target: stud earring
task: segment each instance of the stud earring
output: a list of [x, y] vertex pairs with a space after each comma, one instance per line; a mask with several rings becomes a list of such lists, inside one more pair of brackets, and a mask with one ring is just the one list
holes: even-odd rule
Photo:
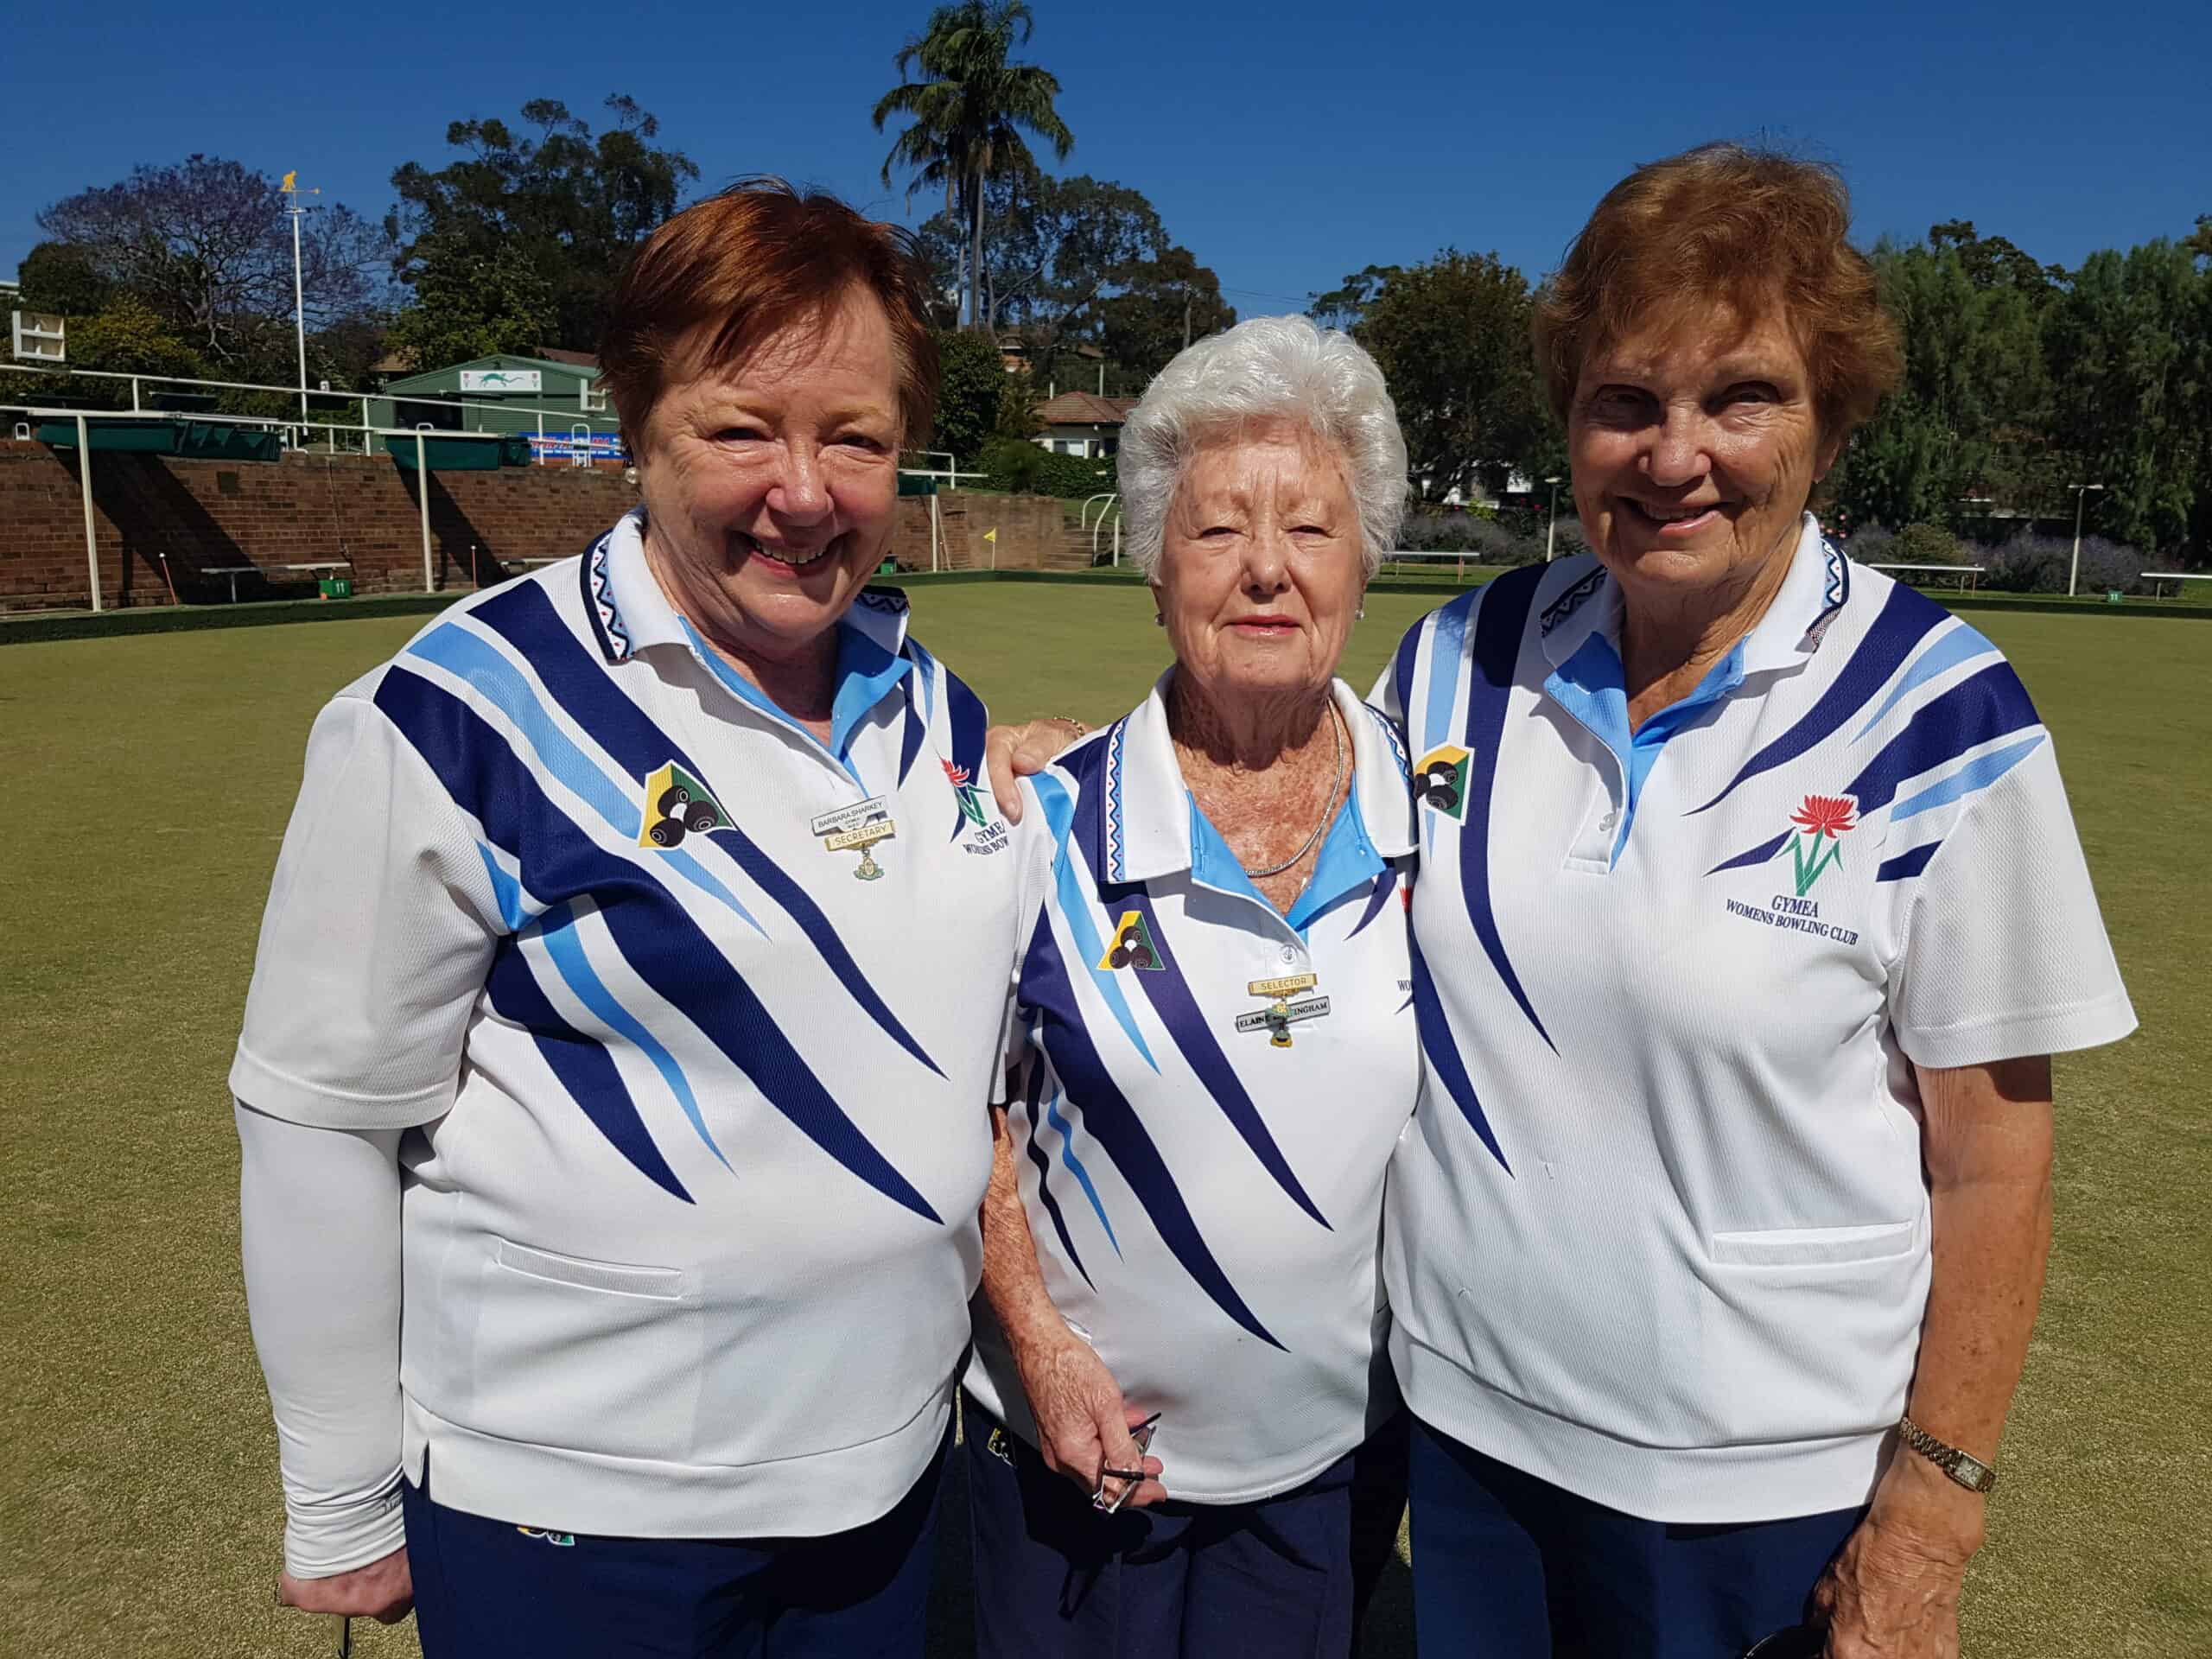
[[1356, 609], [1355, 620], [1363, 620], [1365, 613], [1363, 604]]
[[1156, 613], [1154, 619], [1155, 626], [1164, 626], [1164, 614]]

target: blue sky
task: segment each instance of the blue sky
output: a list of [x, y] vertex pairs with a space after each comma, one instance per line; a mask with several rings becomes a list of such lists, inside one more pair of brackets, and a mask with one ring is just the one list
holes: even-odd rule
[[[1077, 146], [1065, 167], [1142, 189], [1246, 315], [1292, 308], [1365, 264], [1419, 260], [1444, 245], [1497, 252], [1535, 277], [1550, 268], [1599, 194], [1631, 165], [1712, 137], [1769, 137], [1842, 166], [1854, 190], [1861, 236], [1919, 237], [1933, 221], [1966, 217], [2050, 263], [2189, 230], [2212, 201], [2212, 17], [2200, 0], [2017, 4], [1640, 5], [1346, 7], [1281, 3], [1037, 4], [1038, 29], [1026, 55], [1055, 70]], [[607, 94], [626, 92], [662, 118], [662, 137], [699, 162], [704, 185], [762, 170], [823, 185], [894, 219], [905, 204], [878, 176], [890, 140], [868, 121], [901, 41], [926, 19], [925, 3], [755, 6], [311, 7], [117, 4], [17, 7], [0, 61], [0, 99], [12, 137], [0, 175], [0, 270], [12, 276], [47, 202], [149, 162], [206, 151], [301, 178], [373, 218], [391, 206], [390, 172], [408, 158], [442, 165], [445, 124], [465, 115], [510, 115], [529, 97], [556, 96], [595, 123]]]

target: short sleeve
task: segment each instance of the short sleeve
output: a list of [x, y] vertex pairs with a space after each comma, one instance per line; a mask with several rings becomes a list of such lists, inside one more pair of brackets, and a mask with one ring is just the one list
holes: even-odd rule
[[1986, 787], [1966, 797], [1950, 821], [1893, 841], [1878, 878], [1908, 887], [1902, 948], [1891, 969], [1888, 1010], [1899, 1045], [1916, 1065], [1950, 1068], [2094, 1046], [2124, 1038], [2137, 1024], [2109, 943], [2047, 735], [2031, 754]]
[[269, 1116], [329, 1128], [384, 1129], [428, 1122], [449, 1109], [457, 1090], [466, 1033], [503, 926], [489, 872], [473, 831], [425, 763], [371, 700], [349, 690], [321, 711], [308, 741], [302, 786], [283, 843], [262, 926], [241, 1037], [229, 1081], [232, 1095]]

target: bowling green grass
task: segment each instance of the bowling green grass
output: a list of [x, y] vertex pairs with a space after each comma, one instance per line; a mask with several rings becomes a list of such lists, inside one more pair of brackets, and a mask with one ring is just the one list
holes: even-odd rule
[[[262, 904], [315, 708], [421, 626], [406, 619], [0, 646], [1, 1027], [3, 1031], [0, 1391], [0, 1654], [166, 1659], [329, 1652], [321, 1624], [270, 1607], [282, 1516], [272, 1431], [251, 1346], [237, 1263], [236, 1150], [225, 1085]], [[1989, 1542], [1967, 1590], [1965, 1652], [1980, 1659], [2212, 1653], [2212, 627], [2195, 620], [1979, 613], [1974, 618], [2013, 659], [2055, 734], [2082, 835], [2143, 1031], [2122, 1046], [2058, 1061], [2057, 1234], [2042, 1319], [2003, 1449]], [[917, 588], [917, 632], [969, 678], [1001, 718], [1060, 712], [1099, 722], [1134, 704], [1162, 664], [1165, 643], [1140, 588], [974, 584]], [[949, 1484], [934, 1652], [966, 1653], [966, 1539], [957, 1480]], [[1377, 594], [1352, 644], [1346, 677], [1366, 687], [1401, 632], [1437, 598]], [[1370, 1656], [1413, 1651], [1406, 1576], [1388, 1580], [1368, 1629]], [[356, 1632], [364, 1656], [413, 1655], [411, 1626]]]

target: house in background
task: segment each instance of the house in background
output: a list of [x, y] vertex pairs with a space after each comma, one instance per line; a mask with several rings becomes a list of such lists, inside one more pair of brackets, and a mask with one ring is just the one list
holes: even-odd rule
[[1039, 446], [1055, 453], [1094, 459], [1109, 458], [1117, 453], [1121, 430], [1137, 398], [1103, 397], [1089, 392], [1071, 391], [1050, 397], [1038, 404], [1036, 413], [1044, 429], [1034, 440]]
[[380, 396], [369, 399], [370, 417], [377, 425], [494, 432], [527, 435], [540, 458], [583, 464], [593, 459], [622, 459], [619, 424], [600, 381], [598, 361], [588, 353], [538, 346], [531, 353], [500, 353], [388, 379]]

